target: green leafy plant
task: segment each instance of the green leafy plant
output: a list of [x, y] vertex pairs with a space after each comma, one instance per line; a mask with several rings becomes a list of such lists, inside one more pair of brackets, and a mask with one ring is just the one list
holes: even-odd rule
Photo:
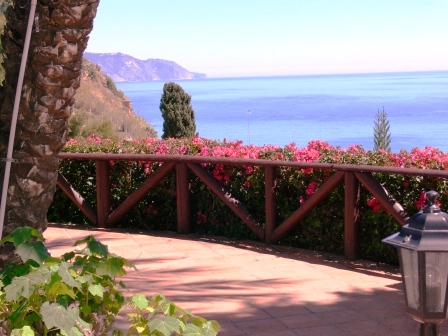
[[132, 312], [128, 314], [130, 325], [128, 332], [114, 330], [112, 335], [216, 335], [219, 330], [219, 324], [193, 315], [159, 294], [148, 300], [144, 295], [134, 295], [128, 302], [120, 289], [126, 286], [121, 282], [117, 283], [116, 277], [126, 275], [126, 268], [134, 267], [127, 260], [109, 252], [107, 247], [91, 236], [76, 242], [77, 249], [58, 258], [52, 257], [44, 245], [44, 239], [38, 230], [22, 226], [0, 241], [0, 244], [10, 243], [14, 245], [22, 263], [18, 264], [9, 264], [0, 272], [0, 335], [65, 335], [69, 336], [90, 335], [106, 335], [113, 325], [115, 318], [122, 309], [130, 307]]
[[374, 150], [378, 150], [382, 149], [388, 152], [392, 151], [391, 150], [391, 138], [390, 127], [388, 119], [384, 107], [383, 109], [378, 111], [375, 118], [374, 127]]
[[[143, 295], [134, 295], [130, 301], [130, 307], [135, 310], [128, 314], [130, 322], [130, 328], [126, 335], [136, 335], [134, 334], [163, 336], [176, 335], [198, 335], [211, 336], [216, 335], [220, 328], [219, 324], [215, 320], [210, 321], [198, 316], [193, 315], [190, 311], [183, 309], [166, 298], [162, 295], [156, 294], [149, 300]], [[114, 331], [114, 335], [124, 335], [122, 332]]]
[[187, 94], [179, 84], [172, 82], [164, 84], [162, 96], [160, 102], [160, 108], [164, 120], [163, 127], [163, 133], [162, 138], [185, 138], [183, 137], [190, 138], [196, 135], [196, 131], [195, 116], [194, 111], [191, 105], [191, 96]]

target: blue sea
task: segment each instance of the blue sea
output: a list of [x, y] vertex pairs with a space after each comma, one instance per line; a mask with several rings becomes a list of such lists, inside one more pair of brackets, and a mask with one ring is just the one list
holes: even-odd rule
[[[192, 97], [191, 103], [195, 112], [197, 130], [201, 137], [213, 139], [242, 140], [244, 144], [262, 145], [267, 144], [284, 146], [293, 142], [299, 147], [305, 147], [310, 140], [323, 140], [334, 146], [345, 148], [353, 144], [361, 145], [367, 150], [373, 149], [373, 130], [376, 113], [384, 108], [390, 123], [391, 143], [392, 151], [397, 152], [402, 149], [410, 150], [415, 147], [423, 148], [430, 145], [448, 153], [448, 71], [424, 72], [294, 76], [284, 77], [220, 78], [175, 81]], [[135, 112], [152, 124], [160, 137], [163, 132], [163, 120], [159, 107], [164, 81], [151, 82], [122, 82], [116, 84], [132, 102]]]

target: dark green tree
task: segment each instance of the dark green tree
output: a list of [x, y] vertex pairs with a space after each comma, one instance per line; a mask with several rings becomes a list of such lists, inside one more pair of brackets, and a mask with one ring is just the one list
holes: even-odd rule
[[391, 138], [390, 127], [386, 112], [385, 113], [384, 106], [383, 109], [377, 112], [374, 124], [374, 150], [378, 150], [382, 149], [390, 152], [391, 150], [390, 143], [391, 145]]
[[191, 101], [191, 96], [186, 93], [181, 86], [172, 82], [164, 84], [162, 97], [160, 103], [160, 109], [164, 118], [162, 138], [190, 138], [196, 136], [196, 128], [194, 111], [190, 103]]

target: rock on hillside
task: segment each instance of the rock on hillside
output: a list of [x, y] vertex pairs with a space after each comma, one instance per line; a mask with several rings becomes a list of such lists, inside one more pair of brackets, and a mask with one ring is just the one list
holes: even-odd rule
[[154, 59], [140, 60], [128, 55], [120, 53], [84, 53], [84, 57], [100, 66], [102, 71], [109, 76], [116, 82], [124, 82], [122, 81], [132, 82], [162, 80], [200, 79], [206, 77], [206, 75], [197, 73], [190, 72], [176, 63], [168, 60]]

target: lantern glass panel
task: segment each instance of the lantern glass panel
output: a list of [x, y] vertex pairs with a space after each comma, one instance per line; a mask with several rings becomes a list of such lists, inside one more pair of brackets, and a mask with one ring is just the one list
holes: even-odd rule
[[448, 258], [447, 253], [425, 252], [426, 292], [426, 311], [431, 312], [443, 312], [444, 308], [448, 275]]
[[420, 309], [419, 281], [418, 256], [418, 252], [402, 248], [398, 248], [402, 270], [407, 304], [408, 307], [418, 310]]

